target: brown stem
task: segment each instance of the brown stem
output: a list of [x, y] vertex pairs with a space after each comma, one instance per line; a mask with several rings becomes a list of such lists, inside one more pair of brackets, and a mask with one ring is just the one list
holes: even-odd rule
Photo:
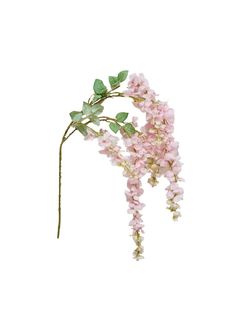
[[59, 239], [60, 234], [61, 220], [61, 194], [62, 176], [62, 148], [63, 144], [75, 130], [72, 132], [67, 136], [66, 136], [72, 124], [72, 121], [68, 126], [64, 133], [63, 137], [62, 138], [59, 149], [59, 185], [58, 202], [58, 221], [57, 238]]
[[104, 103], [102, 102], [104, 101], [108, 98], [119, 97], [124, 97], [123, 93], [115, 92], [117, 94], [109, 94], [109, 93], [105, 96], [100, 99], [99, 99], [93, 103], [93, 105], [98, 104]]
[[77, 129], [76, 128], [65, 138], [64, 143]]

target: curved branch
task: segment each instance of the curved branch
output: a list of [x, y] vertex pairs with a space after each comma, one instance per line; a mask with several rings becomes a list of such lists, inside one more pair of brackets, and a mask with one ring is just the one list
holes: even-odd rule
[[67, 134], [69, 130], [72, 125], [73, 122], [71, 122], [68, 126], [64, 133], [60, 144], [59, 151], [59, 185], [58, 202], [58, 223], [57, 236], [58, 240], [60, 235], [61, 219], [61, 190], [62, 172], [62, 148], [63, 144], [69, 137], [74, 131], [71, 133], [66, 137]]

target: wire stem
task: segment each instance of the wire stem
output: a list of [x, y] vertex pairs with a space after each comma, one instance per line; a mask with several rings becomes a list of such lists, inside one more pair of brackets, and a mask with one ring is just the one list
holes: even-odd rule
[[72, 124], [72, 122], [71, 122], [64, 133], [64, 134], [61, 141], [59, 149], [59, 183], [58, 202], [58, 223], [57, 236], [58, 240], [60, 236], [61, 218], [61, 195], [62, 177], [62, 148], [64, 143], [74, 131], [67, 136], [66, 136]]

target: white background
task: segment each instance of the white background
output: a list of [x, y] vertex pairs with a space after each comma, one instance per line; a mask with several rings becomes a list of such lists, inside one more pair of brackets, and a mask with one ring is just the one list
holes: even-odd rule
[[[1, 1], [0, 10], [1, 56], [0, 67], [0, 100], [1, 104], [0, 139], [1, 148], [0, 177], [1, 206], [0, 211], [0, 326], [1, 330], [30, 329], [85, 330], [100, 329], [107, 330], [134, 329], [163, 330], [236, 329], [236, 279], [235, 256], [236, 247], [235, 184], [235, 98], [236, 66], [235, 31], [236, 27], [234, 1], [126, 1], [25, 1], [9, 1]], [[139, 262], [132, 259], [133, 244], [128, 225], [130, 217], [126, 212], [127, 207], [124, 195], [125, 180], [120, 169], [111, 166], [108, 159], [98, 154], [96, 142], [85, 142], [77, 133], [65, 144], [63, 170], [63, 214], [61, 240], [56, 240], [57, 213], [58, 147], [63, 132], [69, 121], [68, 112], [79, 109], [82, 103], [91, 93], [94, 78], [104, 78], [125, 69], [146, 74], [152, 88], [175, 109], [176, 117], [175, 137], [180, 143], [180, 152], [184, 165], [183, 170], [185, 197], [182, 203], [182, 219], [175, 224], [165, 206], [165, 179], [154, 189], [146, 185], [142, 201], [147, 204], [144, 210], [145, 232], [145, 259]], [[131, 109], [130, 101], [116, 100], [107, 103], [107, 113]], [[131, 107], [132, 114], [138, 111]]]

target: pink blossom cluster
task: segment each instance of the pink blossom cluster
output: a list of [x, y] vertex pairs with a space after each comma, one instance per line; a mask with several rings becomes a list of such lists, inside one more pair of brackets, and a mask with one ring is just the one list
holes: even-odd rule
[[133, 171], [133, 177], [128, 179], [127, 185], [128, 189], [126, 192], [126, 197], [129, 204], [128, 213], [132, 213], [132, 219], [129, 224], [132, 228], [132, 235], [137, 247], [134, 251], [133, 255], [136, 260], [143, 258], [142, 254], [143, 252], [143, 247], [141, 244], [143, 238], [140, 234], [144, 232], [143, 229], [143, 224], [142, 215], [140, 212], [146, 204], [141, 203], [139, 198], [143, 193], [141, 178], [147, 173], [146, 162], [147, 155], [146, 150], [146, 145], [145, 141], [141, 135], [137, 133], [134, 134], [130, 137], [126, 134], [123, 133], [122, 135], [126, 151], [128, 151], [127, 162], [132, 165]]
[[[179, 176], [182, 164], [180, 161], [178, 150], [179, 145], [174, 139], [172, 134], [174, 129], [174, 113], [167, 103], [156, 100], [156, 94], [149, 86], [148, 82], [142, 74], [137, 75], [135, 74], [130, 76], [128, 86], [128, 90], [123, 93], [133, 98], [135, 107], [136, 107], [146, 114], [146, 124], [132, 135], [127, 134], [121, 130], [122, 138], [127, 152], [123, 155], [122, 150], [118, 143], [119, 139], [105, 130], [101, 130], [98, 139], [99, 146], [101, 147], [100, 153], [104, 154], [109, 157], [113, 165], [123, 166], [124, 170], [123, 174], [127, 177], [127, 185], [128, 189], [125, 193], [129, 206], [128, 213], [132, 214], [132, 219], [129, 224], [132, 228], [132, 235], [137, 247], [134, 252], [134, 258], [138, 260], [142, 258], [143, 248], [141, 244], [143, 238], [141, 235], [143, 232], [143, 223], [141, 211], [145, 205], [140, 201], [140, 197], [143, 193], [141, 178], [148, 173], [149, 175], [148, 181], [151, 186], [156, 186], [158, 183], [158, 178], [162, 175], [166, 177], [169, 183], [166, 189], [167, 193], [167, 208], [172, 212], [174, 220], [177, 220], [180, 215], [178, 202], [183, 198], [183, 190], [177, 183], [182, 180]], [[138, 127], [137, 116], [132, 119], [134, 127]]]
[[128, 213], [132, 214], [132, 219], [129, 224], [133, 229], [133, 237], [137, 246], [134, 252], [134, 258], [138, 260], [142, 258], [143, 248], [141, 244], [142, 240], [141, 233], [143, 233], [143, 224], [142, 215], [140, 212], [145, 205], [140, 202], [139, 198], [143, 193], [141, 178], [147, 172], [145, 164], [145, 150], [143, 147], [143, 142], [138, 135], [134, 134], [132, 138], [123, 133], [123, 139], [126, 147], [126, 151], [129, 151], [129, 156], [122, 154], [121, 148], [118, 144], [119, 139], [105, 130], [100, 130], [100, 135], [98, 138], [98, 145], [103, 148], [99, 152], [107, 156], [111, 161], [113, 165], [123, 166], [124, 170], [123, 175], [127, 177], [127, 187], [128, 189], [125, 193], [129, 206]]
[[102, 148], [99, 152], [109, 157], [113, 165], [121, 165], [124, 161], [125, 160], [122, 154], [121, 153], [121, 148], [118, 144], [119, 138], [115, 136], [114, 136], [107, 131], [105, 130], [100, 130], [100, 134], [98, 138], [98, 143], [101, 148], [102, 146]]
[[[178, 149], [179, 145], [174, 139], [172, 134], [174, 130], [174, 111], [169, 107], [167, 103], [156, 100], [156, 93], [149, 87], [149, 83], [142, 74], [137, 75], [135, 74], [130, 76], [128, 86], [128, 90], [124, 93], [128, 96], [131, 96], [134, 100], [133, 104], [146, 114], [146, 124], [141, 129], [141, 133], [136, 133], [130, 137], [123, 134], [124, 143], [129, 154], [129, 162], [133, 165], [140, 182], [139, 189], [141, 186], [140, 178], [148, 172], [151, 174], [148, 181], [152, 186], [156, 186], [158, 182], [158, 178], [163, 175], [168, 179], [169, 183], [167, 187], [167, 208], [172, 212], [173, 220], [177, 220], [180, 215], [178, 202], [183, 198], [183, 190], [177, 183], [183, 179], [178, 176], [181, 170], [182, 162], [181, 164]], [[133, 237], [135, 238], [140, 230], [137, 228], [137, 221], [134, 217], [130, 224], [133, 229]], [[137, 128], [137, 119], [133, 117], [133, 123]], [[141, 216], [139, 219], [141, 226], [142, 222]], [[143, 224], [141, 228], [143, 232]]]
[[143, 258], [142, 254], [143, 252], [143, 247], [141, 243], [143, 239], [141, 235], [142, 232], [143, 234], [143, 224], [142, 215], [140, 212], [145, 205], [145, 204], [139, 202], [139, 197], [143, 194], [143, 190], [141, 186], [141, 180], [138, 178], [128, 178], [127, 185], [127, 186], [129, 190], [124, 194], [126, 194], [126, 198], [129, 204], [129, 206], [128, 213], [132, 214], [133, 217], [129, 224], [133, 229], [133, 235], [132, 235], [137, 247], [134, 251], [133, 255], [136, 260]]
[[[146, 113], [146, 117], [147, 123], [141, 128], [142, 136], [141, 134], [143, 151], [146, 168], [151, 174], [151, 176], [148, 181], [152, 186], [157, 184], [157, 178], [163, 175], [167, 178], [170, 183], [166, 189], [167, 191], [167, 201], [168, 209], [173, 212], [173, 219], [176, 221], [181, 214], [176, 210], [180, 207], [178, 203], [183, 197], [183, 190], [178, 184], [177, 182], [183, 180], [178, 176], [181, 170], [182, 165], [178, 151], [179, 146], [172, 136], [174, 129], [174, 113], [167, 103], [156, 100], [156, 95], [154, 91], [150, 89], [148, 82], [142, 74], [138, 75], [135, 74], [130, 76], [128, 87], [126, 94], [129, 96], [137, 97], [137, 99], [142, 101], [135, 101], [134, 105], [140, 109], [141, 111]], [[131, 138], [135, 141], [136, 135]]]

